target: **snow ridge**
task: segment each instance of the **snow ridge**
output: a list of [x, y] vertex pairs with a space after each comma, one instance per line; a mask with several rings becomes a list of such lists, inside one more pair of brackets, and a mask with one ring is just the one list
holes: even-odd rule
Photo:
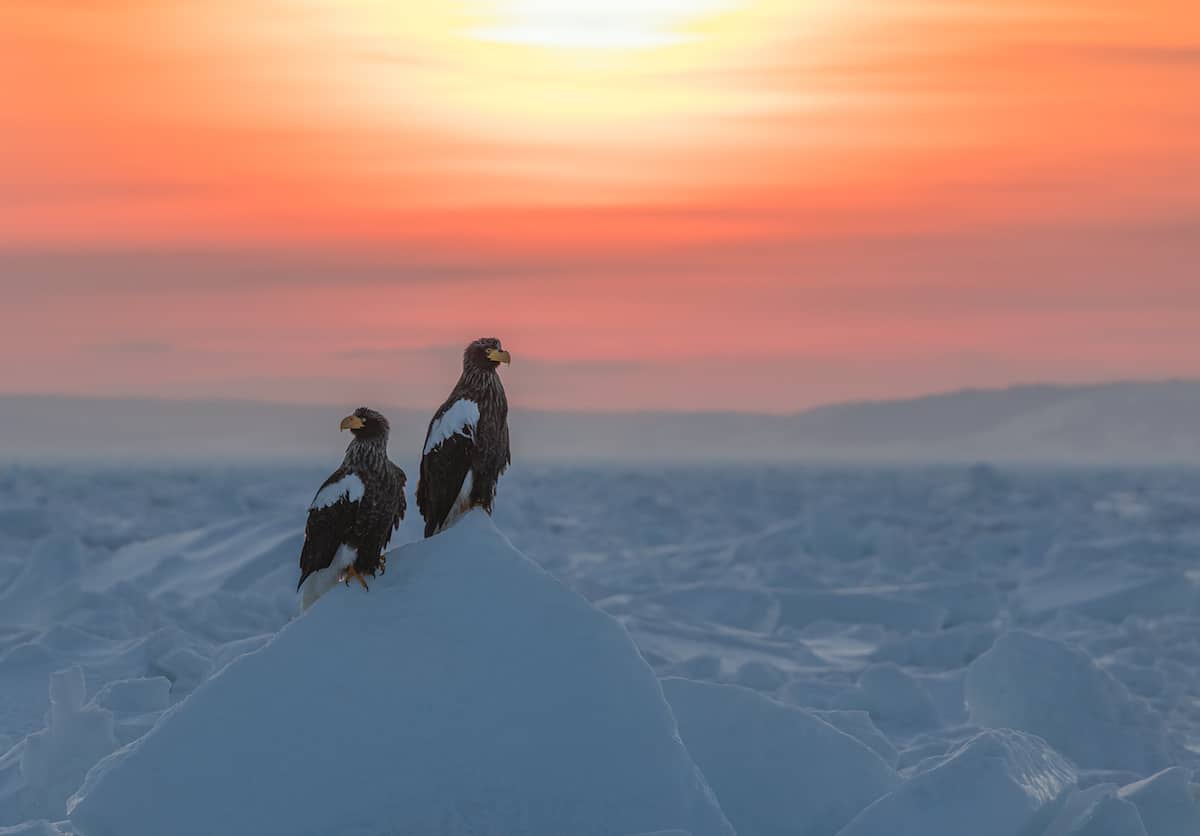
[[[353, 588], [333, 590], [261, 649], [241, 657], [203, 685], [135, 745], [98, 764], [74, 799], [70, 819], [77, 836], [212, 836], [298, 836], [355, 833], [519, 833], [528, 836], [594, 836], [680, 829], [694, 836], [734, 836], [732, 830], [682, 741], [657, 679], [622, 628], [512, 548], [485, 513], [476, 509], [440, 536], [409, 545], [367, 594]], [[334, 775], [353, 775], [353, 792], [338, 792], [329, 782]], [[365, 695], [381, 709], [356, 711]]]

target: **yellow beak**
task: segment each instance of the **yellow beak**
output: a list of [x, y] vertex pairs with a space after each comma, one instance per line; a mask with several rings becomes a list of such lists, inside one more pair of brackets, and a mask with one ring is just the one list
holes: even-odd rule
[[362, 419], [355, 415], [351, 415], [342, 419], [340, 423], [340, 430], [345, 430], [347, 429], [354, 430], [360, 429], [366, 424]]
[[486, 353], [489, 360], [493, 362], [499, 362], [507, 364], [511, 364], [511, 356], [509, 352], [501, 349], [489, 348]]

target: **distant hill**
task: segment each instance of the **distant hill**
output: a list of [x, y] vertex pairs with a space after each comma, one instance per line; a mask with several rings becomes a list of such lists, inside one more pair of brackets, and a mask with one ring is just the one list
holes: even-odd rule
[[1038, 461], [1200, 463], [1200, 381], [1114, 383], [1088, 386], [1027, 385], [995, 390], [967, 390], [905, 400], [841, 404], [813, 409], [791, 418], [789, 441], [806, 449], [833, 449], [902, 456], [914, 454], [924, 458], [975, 459], [1034, 462]]
[[[741, 413], [590, 413], [513, 411], [513, 451], [521, 459], [629, 461], [643, 460], [874, 461], [989, 461], [1032, 463], [1137, 463], [1200, 465], [1200, 380], [1074, 386], [1033, 385], [994, 390], [967, 390], [905, 400], [837, 404], [785, 416]], [[0, 395], [0, 456], [7, 458], [80, 457], [158, 459], [273, 457], [328, 459], [337, 455], [347, 439], [337, 434], [337, 422], [350, 408], [241, 401], [181, 401]], [[389, 407], [396, 459], [411, 467], [423, 441], [429, 413]]]

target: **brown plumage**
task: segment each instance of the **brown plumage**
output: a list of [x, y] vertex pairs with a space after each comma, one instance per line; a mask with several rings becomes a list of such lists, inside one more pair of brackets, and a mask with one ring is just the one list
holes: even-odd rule
[[499, 364], [510, 362], [510, 357], [496, 338], [481, 338], [468, 345], [464, 352], [462, 374], [449, 396], [436, 412], [430, 423], [425, 442], [416, 497], [418, 506], [425, 521], [425, 537], [432, 536], [470, 508], [481, 507], [491, 514], [499, 477], [511, 462], [507, 420], [508, 408], [505, 392], [497, 371]]
[[306, 607], [337, 581], [355, 578], [366, 588], [365, 576], [373, 576], [384, 568], [383, 550], [404, 516], [406, 508], [404, 472], [387, 458], [387, 443], [390, 425], [381, 413], [362, 407], [342, 421], [342, 428], [351, 430], [354, 437], [347, 449], [342, 465], [323, 483], [309, 509], [304, 543], [300, 557], [301, 574], [297, 589], [302, 588], [309, 576], [326, 571], [321, 583], [309, 582], [305, 590]]

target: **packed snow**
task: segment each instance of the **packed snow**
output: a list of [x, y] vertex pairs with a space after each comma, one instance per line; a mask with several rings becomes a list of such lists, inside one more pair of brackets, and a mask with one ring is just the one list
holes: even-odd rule
[[1200, 831], [1196, 767], [1200, 760], [1200, 474], [1186, 471], [1006, 471], [986, 466], [918, 469], [516, 467], [503, 481], [494, 522], [475, 512], [432, 540], [419, 542], [419, 519], [406, 521], [372, 590], [338, 586], [302, 616], [295, 584], [306, 507], [328, 466], [314, 465], [0, 468], [0, 834], [107, 836], [185, 834], [578, 833], [775, 836], [1196, 836]]
[[130, 836], [244, 834], [294, 836], [339, 833], [457, 833], [602, 834], [647, 831], [676, 825], [696, 836], [728, 836], [732, 831], [679, 737], [657, 680], [623, 629], [511, 548], [483, 511], [476, 510], [440, 538], [411, 545], [368, 593], [358, 589], [328, 598], [285, 628], [260, 651], [237, 659], [178, 707], [172, 718], [92, 771], [70, 818], [81, 836]]

